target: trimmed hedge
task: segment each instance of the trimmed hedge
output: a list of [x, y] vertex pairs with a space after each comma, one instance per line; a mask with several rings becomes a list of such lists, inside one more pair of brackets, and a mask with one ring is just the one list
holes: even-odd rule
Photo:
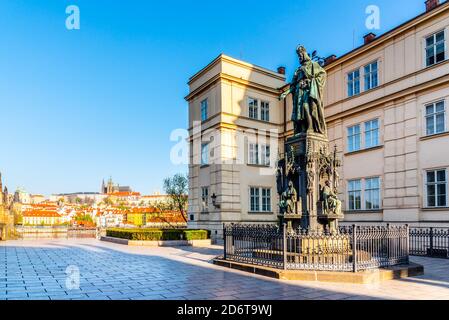
[[106, 236], [111, 237], [125, 239], [129, 240], [148, 241], [154, 241], [177, 240], [203, 240], [210, 239], [210, 231], [206, 230], [173, 229], [132, 229], [112, 228], [106, 230]]

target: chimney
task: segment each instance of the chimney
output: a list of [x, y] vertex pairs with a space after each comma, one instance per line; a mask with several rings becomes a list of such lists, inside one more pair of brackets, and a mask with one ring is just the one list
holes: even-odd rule
[[285, 75], [286, 69], [284, 66], [281, 66], [277, 68], [277, 72], [280, 74]]
[[337, 59], [336, 55], [332, 55], [324, 59], [324, 66], [325, 66], [333, 62]]
[[428, 12], [436, 8], [439, 4], [439, 0], [429, 0], [425, 1], [426, 8], [426, 12]]
[[376, 34], [375, 34], [371, 32], [371, 33], [368, 34], [364, 36], [364, 43], [365, 45], [371, 42], [375, 39], [376, 39]]

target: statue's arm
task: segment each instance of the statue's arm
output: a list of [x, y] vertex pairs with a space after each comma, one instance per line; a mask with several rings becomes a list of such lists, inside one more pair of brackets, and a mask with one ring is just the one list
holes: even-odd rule
[[279, 100], [284, 100], [289, 94], [293, 92], [292, 89], [291, 85], [290, 88], [282, 92], [283, 93], [279, 96]]
[[284, 91], [283, 92], [280, 97], [279, 100], [283, 100], [284, 99], [290, 94], [296, 91], [296, 87], [298, 84], [299, 74], [300, 69], [297, 69], [288, 89]]

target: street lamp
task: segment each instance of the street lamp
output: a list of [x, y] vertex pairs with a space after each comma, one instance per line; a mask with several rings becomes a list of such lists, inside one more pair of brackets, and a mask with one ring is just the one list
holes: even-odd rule
[[221, 207], [220, 204], [217, 204], [217, 197], [215, 193], [213, 193], [212, 197], [211, 195], [212, 203], [213, 204], [215, 208], [219, 209]]

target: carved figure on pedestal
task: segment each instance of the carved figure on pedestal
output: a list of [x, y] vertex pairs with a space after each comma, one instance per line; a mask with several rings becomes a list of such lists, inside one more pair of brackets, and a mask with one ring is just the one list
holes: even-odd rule
[[293, 215], [298, 214], [298, 196], [297, 192], [294, 187], [294, 185], [292, 181], [290, 181], [287, 190], [283, 193], [282, 197], [285, 202], [286, 206], [286, 214], [289, 215]]
[[280, 159], [279, 161], [278, 159], [276, 170], [276, 179], [277, 191], [278, 195], [283, 195], [281, 194], [285, 191], [286, 185], [285, 180], [286, 176], [285, 171], [285, 159]]
[[324, 187], [323, 187], [321, 191], [322, 195], [323, 207], [323, 214], [329, 216], [329, 215], [340, 216], [341, 214], [341, 202], [338, 198], [333, 189], [329, 180], [327, 180]]

